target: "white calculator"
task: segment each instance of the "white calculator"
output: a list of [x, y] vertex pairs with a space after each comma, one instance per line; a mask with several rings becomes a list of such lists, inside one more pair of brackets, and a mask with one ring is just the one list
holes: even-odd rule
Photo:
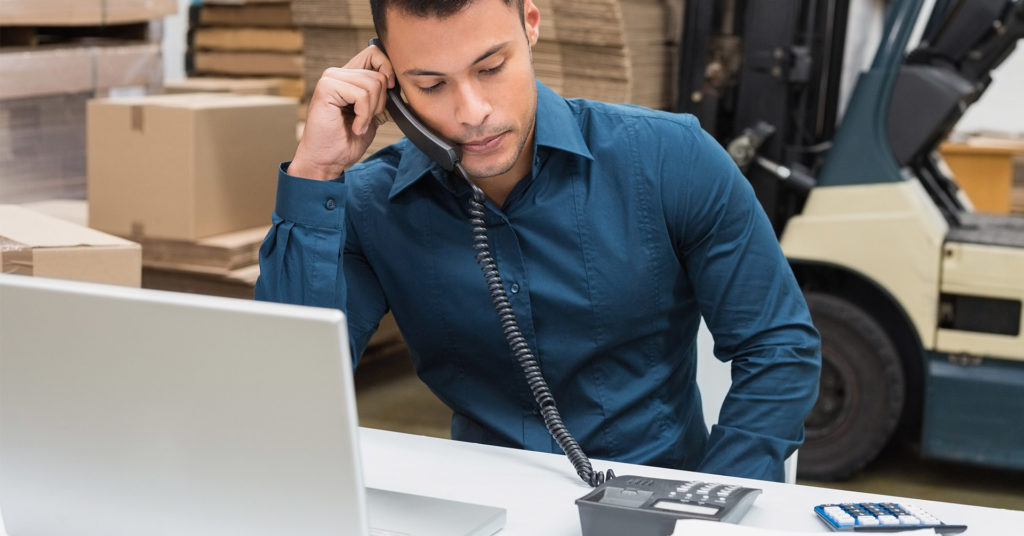
[[955, 534], [966, 530], [966, 525], [953, 525], [944, 523], [923, 509], [912, 505], [896, 503], [863, 502], [857, 503], [824, 504], [816, 506], [814, 510], [822, 521], [835, 531], [891, 532], [915, 529], [933, 529], [936, 533]]

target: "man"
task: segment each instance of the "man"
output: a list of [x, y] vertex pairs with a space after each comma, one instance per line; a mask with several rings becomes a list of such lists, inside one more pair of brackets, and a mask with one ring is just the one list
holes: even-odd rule
[[[820, 362], [819, 341], [794, 278], [750, 186], [718, 144], [701, 130], [694, 118], [627, 106], [563, 99], [534, 79], [531, 50], [538, 37], [540, 14], [531, 0], [372, 0], [376, 28], [388, 54], [369, 46], [341, 69], [328, 69], [315, 88], [303, 137], [292, 162], [282, 165], [273, 227], [263, 244], [256, 298], [339, 308], [347, 312], [354, 357], [360, 355], [382, 316], [391, 309], [407, 343], [419, 377], [453, 410], [452, 438], [559, 453], [559, 448], [546, 430], [518, 363], [511, 355], [474, 254], [468, 211], [469, 187], [446, 173], [405, 140], [356, 165], [384, 117], [386, 89], [398, 80], [411, 107], [432, 130], [461, 147], [463, 166], [488, 199], [485, 212], [489, 240], [520, 327], [538, 359], [568, 428], [590, 457], [773, 480], [783, 479], [783, 461], [803, 440], [803, 420], [815, 400]], [[709, 437], [695, 380], [695, 338], [702, 314], [715, 337], [717, 357], [732, 361], [733, 385]]]

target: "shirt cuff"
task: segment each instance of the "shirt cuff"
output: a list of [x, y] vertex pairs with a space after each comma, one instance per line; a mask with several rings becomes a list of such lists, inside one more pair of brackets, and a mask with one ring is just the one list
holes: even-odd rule
[[315, 227], [340, 229], [344, 226], [346, 191], [346, 186], [342, 176], [330, 181], [322, 181], [300, 178], [285, 173], [291, 162], [284, 162], [279, 166], [275, 213], [284, 220]]

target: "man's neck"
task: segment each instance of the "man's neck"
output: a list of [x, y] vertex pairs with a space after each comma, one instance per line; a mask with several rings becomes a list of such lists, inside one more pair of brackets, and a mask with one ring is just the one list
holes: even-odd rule
[[496, 206], [503, 207], [509, 195], [519, 182], [532, 172], [532, 168], [534, 157], [534, 131], [531, 132], [514, 166], [503, 174], [482, 179], [473, 179], [474, 182]]
[[517, 178], [513, 178], [508, 174], [497, 177], [491, 177], [484, 179], [474, 179], [474, 182], [479, 186], [489, 200], [490, 199], [497, 207], [503, 207], [506, 200], [511, 192], [526, 173], [525, 172]]

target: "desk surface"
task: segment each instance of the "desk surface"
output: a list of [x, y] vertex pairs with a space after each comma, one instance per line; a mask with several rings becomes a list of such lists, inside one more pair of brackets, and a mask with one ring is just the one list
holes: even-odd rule
[[[579, 536], [581, 532], [575, 501], [589, 490], [577, 477], [565, 456], [532, 452], [361, 428], [360, 434], [365, 484], [372, 487], [507, 508], [507, 526], [500, 536]], [[610, 468], [620, 475], [629, 474], [672, 479], [701, 479], [764, 489], [742, 521], [742, 525], [786, 530], [792, 532], [821, 532], [826, 530], [813, 514], [812, 507], [820, 503], [866, 500], [890, 500], [919, 505], [946, 522], [968, 524], [966, 535], [997, 535], [1017, 533], [1013, 527], [1024, 527], [1024, 511], [997, 509], [743, 479], [611, 462], [595, 461], [595, 468], [602, 470]], [[5, 534], [0, 516], [0, 536]]]
[[[590, 489], [580, 482], [565, 456], [532, 452], [361, 428], [361, 442], [366, 486], [503, 507], [507, 509], [507, 525], [501, 536], [581, 535], [576, 500]], [[816, 504], [865, 500], [902, 502], [921, 506], [946, 523], [968, 524], [966, 535], [1010, 534], [1017, 527], [1024, 527], [1024, 511], [1007, 510], [743, 479], [595, 460], [595, 469], [612, 469], [619, 475], [630, 474], [669, 479], [698, 479], [756, 487], [764, 490], [740, 524], [793, 531], [825, 531], [825, 527], [814, 515], [812, 509]]]

